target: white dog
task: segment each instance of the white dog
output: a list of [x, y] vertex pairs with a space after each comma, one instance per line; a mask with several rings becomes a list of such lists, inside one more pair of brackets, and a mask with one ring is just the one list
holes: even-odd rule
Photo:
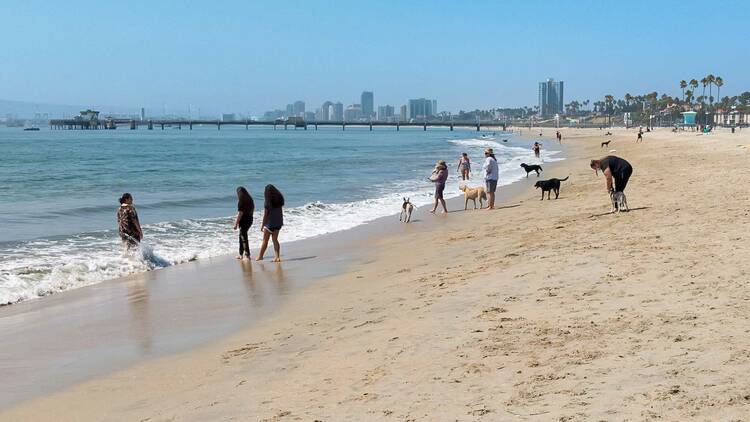
[[402, 205], [399, 220], [409, 224], [414, 209], [414, 205], [410, 202], [410, 198], [403, 198], [404, 201]]

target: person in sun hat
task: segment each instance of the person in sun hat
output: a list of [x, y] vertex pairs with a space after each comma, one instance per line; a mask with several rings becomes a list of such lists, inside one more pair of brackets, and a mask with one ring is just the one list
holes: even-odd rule
[[487, 148], [484, 152], [486, 157], [483, 165], [485, 186], [488, 197], [488, 210], [492, 210], [494, 208], [495, 200], [495, 195], [498, 179], [498, 165], [492, 148]]
[[444, 199], [443, 194], [448, 176], [447, 165], [444, 160], [439, 160], [436, 165], [432, 175], [430, 179], [435, 185], [434, 206], [430, 212], [434, 214], [436, 211], [439, 203], [442, 205], [444, 214], [448, 212], [445, 200]]

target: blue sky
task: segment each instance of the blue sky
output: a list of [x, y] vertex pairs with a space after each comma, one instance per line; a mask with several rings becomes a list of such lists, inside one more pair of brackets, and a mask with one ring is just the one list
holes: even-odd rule
[[722, 95], [750, 90], [750, 4], [746, 1], [390, 1], [364, 2], [342, 1], [107, 1], [89, 2], [67, 1], [2, 0], [0, 16], [0, 38], [3, 44], [0, 65], [0, 99], [66, 104], [164, 107], [171, 112], [186, 112], [188, 105], [194, 109], [258, 114], [301, 98], [311, 108], [329, 99], [347, 104], [358, 102], [362, 90], [374, 90], [376, 104], [400, 105], [412, 97], [436, 97], [442, 111], [500, 106], [535, 105], [537, 82], [549, 77], [565, 81], [565, 100], [599, 99], [604, 95], [654, 91], [679, 94], [678, 81], [712, 73], [725, 79]]

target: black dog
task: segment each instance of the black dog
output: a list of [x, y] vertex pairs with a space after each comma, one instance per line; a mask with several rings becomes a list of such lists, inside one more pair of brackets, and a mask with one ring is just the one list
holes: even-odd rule
[[537, 181], [534, 188], [542, 188], [542, 196], [541, 200], [545, 199], [544, 198], [544, 193], [547, 192], [548, 200], [550, 200], [551, 191], [555, 190], [554, 191], [556, 195], [557, 200], [559, 196], [560, 185], [562, 181], [568, 180], [569, 176], [563, 179], [551, 178], [553, 179]]
[[528, 165], [524, 163], [521, 163], [520, 166], [523, 167], [526, 172], [528, 178], [528, 176], [530, 172], [535, 171], [538, 177], [539, 177], [541, 171], [543, 171], [542, 167], [539, 165]]

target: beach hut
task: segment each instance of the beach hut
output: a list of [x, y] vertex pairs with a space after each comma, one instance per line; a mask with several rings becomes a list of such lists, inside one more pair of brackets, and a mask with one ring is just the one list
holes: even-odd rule
[[696, 124], [696, 118], [697, 112], [693, 111], [689, 111], [685, 112], [682, 112], [683, 118], [683, 125], [686, 126], [695, 126]]

